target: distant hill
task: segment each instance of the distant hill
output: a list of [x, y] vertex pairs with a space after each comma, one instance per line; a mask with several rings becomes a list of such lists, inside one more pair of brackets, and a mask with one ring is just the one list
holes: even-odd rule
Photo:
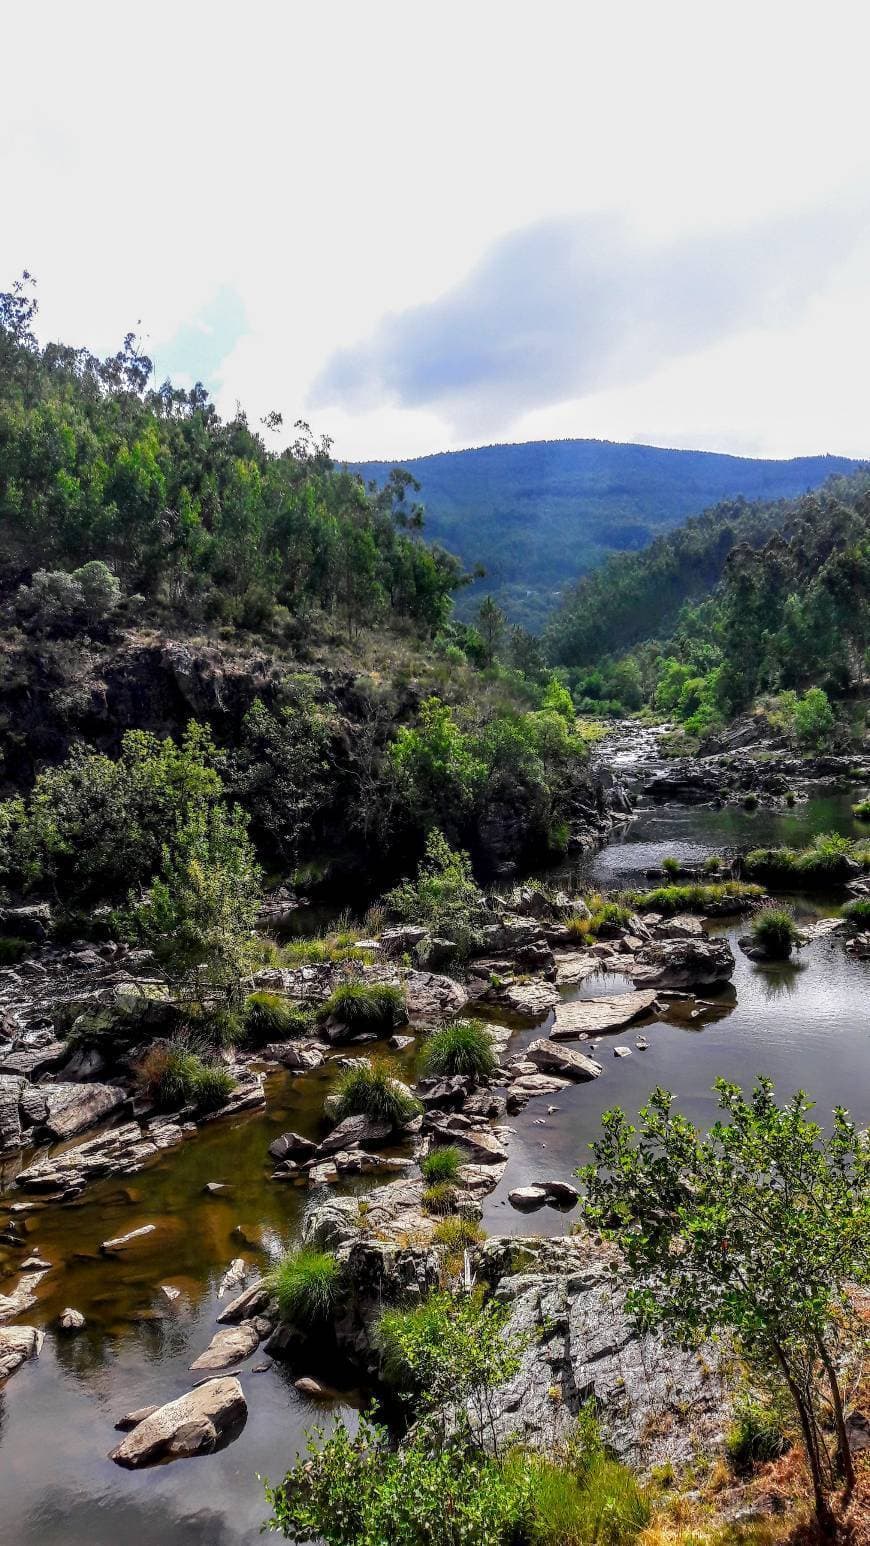
[[851, 459], [827, 455], [780, 460], [749, 459], [716, 453], [577, 439], [498, 445], [424, 456], [397, 463], [380, 461], [348, 464], [366, 479], [382, 480], [394, 465], [404, 465], [421, 483], [427, 535], [459, 554], [467, 565], [483, 564], [487, 576], [462, 598], [465, 611], [485, 592], [492, 592], [515, 620], [537, 629], [571, 583], [615, 552], [638, 550], [688, 517], [725, 499], [770, 500], [800, 495], [835, 474], [846, 474], [861, 464]]

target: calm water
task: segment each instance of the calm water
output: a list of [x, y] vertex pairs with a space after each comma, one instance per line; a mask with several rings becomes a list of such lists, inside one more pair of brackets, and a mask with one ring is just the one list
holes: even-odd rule
[[[40, 1287], [40, 1303], [20, 1319], [48, 1326], [66, 1304], [84, 1311], [89, 1329], [75, 1338], [58, 1337], [49, 1329], [41, 1359], [21, 1370], [0, 1394], [0, 1544], [12, 1546], [247, 1546], [257, 1540], [265, 1509], [257, 1472], [278, 1478], [303, 1444], [306, 1426], [325, 1417], [302, 1401], [278, 1363], [264, 1373], [242, 1373], [250, 1413], [242, 1437], [218, 1455], [135, 1473], [122, 1471], [104, 1458], [119, 1438], [112, 1425], [128, 1409], [173, 1398], [190, 1387], [189, 1364], [214, 1335], [218, 1281], [235, 1255], [260, 1268], [294, 1238], [306, 1192], [268, 1181], [267, 1143], [288, 1126], [315, 1135], [328, 1079], [320, 1074], [296, 1081], [282, 1073], [269, 1082], [268, 1112], [212, 1126], [124, 1184], [106, 1182], [74, 1206], [30, 1214], [28, 1243], [54, 1264]], [[511, 1188], [541, 1178], [569, 1178], [597, 1130], [601, 1111], [617, 1102], [633, 1113], [657, 1082], [674, 1090], [683, 1109], [703, 1123], [715, 1114], [710, 1087], [719, 1074], [748, 1084], [760, 1072], [771, 1074], [783, 1094], [803, 1085], [817, 1097], [820, 1116], [842, 1100], [862, 1122], [870, 1121], [870, 963], [850, 962], [839, 943], [822, 940], [802, 951], [797, 965], [772, 969], [753, 965], [737, 948], [734, 984], [708, 1019], [643, 1025], [650, 1049], [636, 1051], [637, 1026], [601, 1039], [597, 1054], [605, 1067], [601, 1079], [534, 1102], [510, 1121], [514, 1130], [506, 1176], [486, 1203], [485, 1224], [491, 1231], [556, 1232], [570, 1226], [571, 1218], [548, 1209], [522, 1216], [506, 1203]], [[849, 810], [854, 792], [826, 794], [786, 812], [658, 808], [644, 812], [593, 863], [590, 878], [602, 886], [632, 884], [668, 854], [693, 860], [738, 843], [802, 842], [818, 830], [856, 831]], [[157, 1233], [126, 1258], [106, 1262], [97, 1252], [99, 1241], [151, 1221]], [[631, 983], [608, 975], [572, 991], [572, 996], [623, 991]], [[0, 1245], [0, 1270], [9, 1288], [22, 1253]], [[831, 900], [802, 898], [798, 908], [808, 916], [831, 909]], [[229, 1182], [229, 1193], [214, 1199], [202, 1193], [206, 1181]], [[515, 1048], [547, 1029], [547, 1021], [516, 1033]], [[159, 1290], [164, 1282], [183, 1291], [171, 1306]], [[614, 1058], [614, 1044], [632, 1048], [629, 1058]]]

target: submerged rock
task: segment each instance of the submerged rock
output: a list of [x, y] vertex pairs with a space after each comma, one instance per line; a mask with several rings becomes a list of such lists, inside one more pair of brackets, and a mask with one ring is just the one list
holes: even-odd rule
[[226, 1369], [243, 1361], [256, 1351], [260, 1341], [259, 1332], [252, 1319], [246, 1319], [235, 1325], [226, 1327], [216, 1332], [208, 1348], [189, 1366], [192, 1371]]
[[43, 1345], [44, 1335], [42, 1331], [32, 1326], [17, 1326], [0, 1329], [0, 1381], [4, 1381], [13, 1375], [25, 1362], [38, 1356]]
[[526, 1059], [543, 1072], [574, 1080], [589, 1080], [599, 1077], [602, 1071], [601, 1065], [587, 1055], [556, 1043], [548, 1038], [542, 1038], [531, 1043], [525, 1054]]
[[212, 1452], [239, 1435], [247, 1416], [247, 1404], [239, 1381], [234, 1378], [219, 1378], [206, 1381], [178, 1399], [157, 1408], [136, 1425], [108, 1458], [124, 1468], [135, 1469], [161, 1461], [191, 1457]]

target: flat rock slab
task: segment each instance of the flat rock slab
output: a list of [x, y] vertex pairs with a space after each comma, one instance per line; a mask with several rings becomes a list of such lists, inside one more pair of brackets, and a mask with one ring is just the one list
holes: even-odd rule
[[232, 1367], [247, 1358], [257, 1349], [260, 1339], [259, 1332], [251, 1319], [241, 1321], [238, 1325], [225, 1327], [216, 1333], [208, 1347], [190, 1366], [192, 1371], [209, 1370], [222, 1370]]
[[601, 967], [600, 959], [588, 951], [560, 953], [556, 958], [556, 980], [558, 984], [571, 984], [580, 982], [599, 971]]
[[133, 1230], [124, 1235], [102, 1242], [99, 1249], [103, 1254], [110, 1255], [119, 1254], [135, 1245], [155, 1232], [157, 1227], [153, 1224], [148, 1224]]
[[532, 1016], [545, 1015], [559, 1003], [559, 995], [556, 989], [549, 983], [537, 981], [526, 983], [507, 983], [496, 990], [493, 996], [498, 1002], [517, 1014]]
[[586, 1055], [558, 1044], [547, 1038], [542, 1038], [530, 1044], [526, 1052], [526, 1058], [544, 1072], [575, 1080], [590, 1080], [598, 1077], [602, 1071], [601, 1065]]
[[72, 1084], [45, 1085], [46, 1115], [44, 1125], [48, 1133], [55, 1139], [64, 1139], [72, 1136], [101, 1120], [122, 1105], [127, 1099], [126, 1091], [117, 1086], [101, 1084]]
[[0, 1295], [0, 1323], [11, 1320], [29, 1310], [37, 1302], [36, 1287], [45, 1275], [45, 1269], [26, 1272], [20, 1279], [15, 1289], [9, 1295]]
[[620, 1029], [650, 1011], [655, 1003], [656, 993], [651, 989], [637, 991], [557, 1005], [551, 1035], [553, 1039], [569, 1038]]
[[23, 1363], [38, 1356], [44, 1340], [43, 1332], [32, 1326], [17, 1326], [0, 1329], [0, 1381], [7, 1379], [19, 1369]]
[[227, 1377], [209, 1380], [178, 1399], [159, 1407], [135, 1426], [109, 1457], [120, 1467], [135, 1469], [163, 1461], [210, 1453], [241, 1432], [247, 1415], [247, 1405], [239, 1380]]

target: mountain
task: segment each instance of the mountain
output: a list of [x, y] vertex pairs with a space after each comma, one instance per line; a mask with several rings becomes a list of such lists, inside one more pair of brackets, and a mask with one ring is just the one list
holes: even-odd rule
[[[614, 552], [638, 550], [691, 515], [726, 499], [771, 500], [799, 495], [835, 474], [846, 474], [861, 464], [849, 459], [827, 455], [780, 460], [750, 459], [710, 452], [678, 450], [594, 440], [575, 439], [498, 445], [412, 458], [400, 463], [421, 483], [427, 536], [460, 555], [467, 566], [482, 564], [487, 574], [462, 599], [466, 612], [490, 591], [515, 620], [537, 629], [568, 586]], [[348, 464], [365, 479], [383, 481], [395, 463], [375, 461]]]

